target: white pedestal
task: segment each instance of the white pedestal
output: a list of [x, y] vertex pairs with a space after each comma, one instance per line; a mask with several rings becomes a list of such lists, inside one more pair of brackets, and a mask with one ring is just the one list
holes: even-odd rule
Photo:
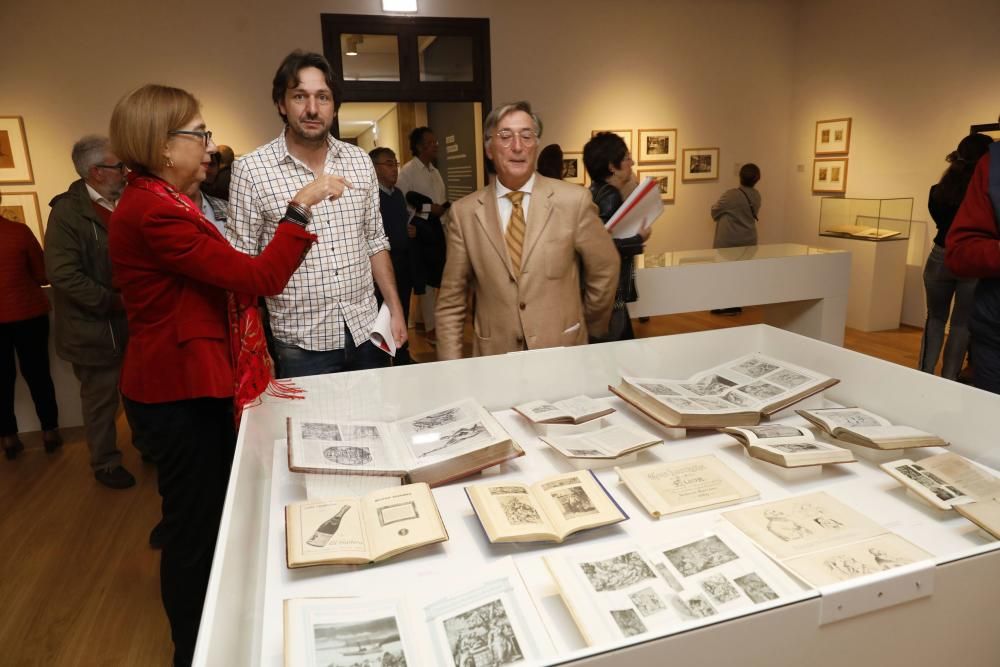
[[662, 315], [740, 306], [764, 305], [766, 324], [838, 345], [842, 345], [848, 304], [848, 289], [851, 263], [850, 254], [795, 244], [774, 244], [739, 248], [676, 252], [663, 255], [664, 266], [637, 269], [636, 282], [639, 300], [628, 305], [631, 317]]
[[878, 331], [898, 328], [900, 324], [906, 273], [907, 240], [872, 241], [846, 238], [821, 237], [822, 246], [836, 250], [849, 251], [853, 258], [851, 266], [849, 297], [847, 312], [847, 326], [864, 331]]

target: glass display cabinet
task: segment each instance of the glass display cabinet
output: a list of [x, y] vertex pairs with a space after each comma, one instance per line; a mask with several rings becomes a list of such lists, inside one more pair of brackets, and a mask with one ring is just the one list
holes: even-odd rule
[[871, 241], [905, 240], [909, 238], [912, 219], [913, 198], [893, 198], [887, 199], [863, 198], [825, 197], [821, 201], [819, 225], [819, 235]]

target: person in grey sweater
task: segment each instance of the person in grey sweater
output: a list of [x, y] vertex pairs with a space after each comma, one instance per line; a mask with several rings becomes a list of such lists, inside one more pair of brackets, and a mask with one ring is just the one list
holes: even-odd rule
[[[761, 174], [759, 167], [751, 162], [742, 166], [739, 173], [740, 187], [727, 190], [711, 208], [711, 214], [716, 223], [716, 230], [713, 244], [713, 248], [727, 248], [757, 245], [757, 230], [756, 226], [762, 201], [761, 194], [755, 188]], [[743, 308], [712, 309], [712, 314], [721, 315], [739, 315]]]

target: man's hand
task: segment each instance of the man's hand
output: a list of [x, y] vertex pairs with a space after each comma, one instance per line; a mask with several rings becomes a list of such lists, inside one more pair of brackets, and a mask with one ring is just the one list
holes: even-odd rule
[[393, 309], [390, 313], [391, 320], [390, 325], [392, 335], [395, 341], [397, 350], [405, 344], [408, 340], [407, 325], [404, 319], [402, 309]]
[[407, 223], [407, 234], [409, 238], [416, 238], [417, 234], [417, 230], [415, 225], [411, 223]]
[[332, 201], [341, 197], [345, 189], [353, 188], [352, 184], [343, 176], [332, 174], [322, 174], [311, 183], [303, 188], [295, 195], [294, 200], [303, 205], [309, 207], [328, 199]]
[[431, 204], [431, 214], [438, 218], [442, 217], [447, 210], [447, 207], [442, 205], [436, 204]]
[[644, 243], [648, 240], [651, 235], [653, 226], [651, 223], [650, 225], [641, 230], [638, 234]]

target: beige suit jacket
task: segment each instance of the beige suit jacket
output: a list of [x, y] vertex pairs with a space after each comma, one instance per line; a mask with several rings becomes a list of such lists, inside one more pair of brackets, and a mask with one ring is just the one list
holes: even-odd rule
[[[447, 258], [436, 308], [438, 358], [444, 360], [462, 357], [462, 337], [467, 308], [467, 289], [471, 285], [475, 298], [473, 353], [478, 356], [528, 349], [586, 344], [588, 333], [598, 335], [607, 331], [618, 279], [620, 260], [609, 233], [604, 229], [588, 189], [536, 174], [528, 214], [520, 277], [512, 269], [499, 219], [495, 188], [491, 185], [454, 203], [447, 229]], [[585, 280], [582, 298], [580, 276], [581, 268]]]

